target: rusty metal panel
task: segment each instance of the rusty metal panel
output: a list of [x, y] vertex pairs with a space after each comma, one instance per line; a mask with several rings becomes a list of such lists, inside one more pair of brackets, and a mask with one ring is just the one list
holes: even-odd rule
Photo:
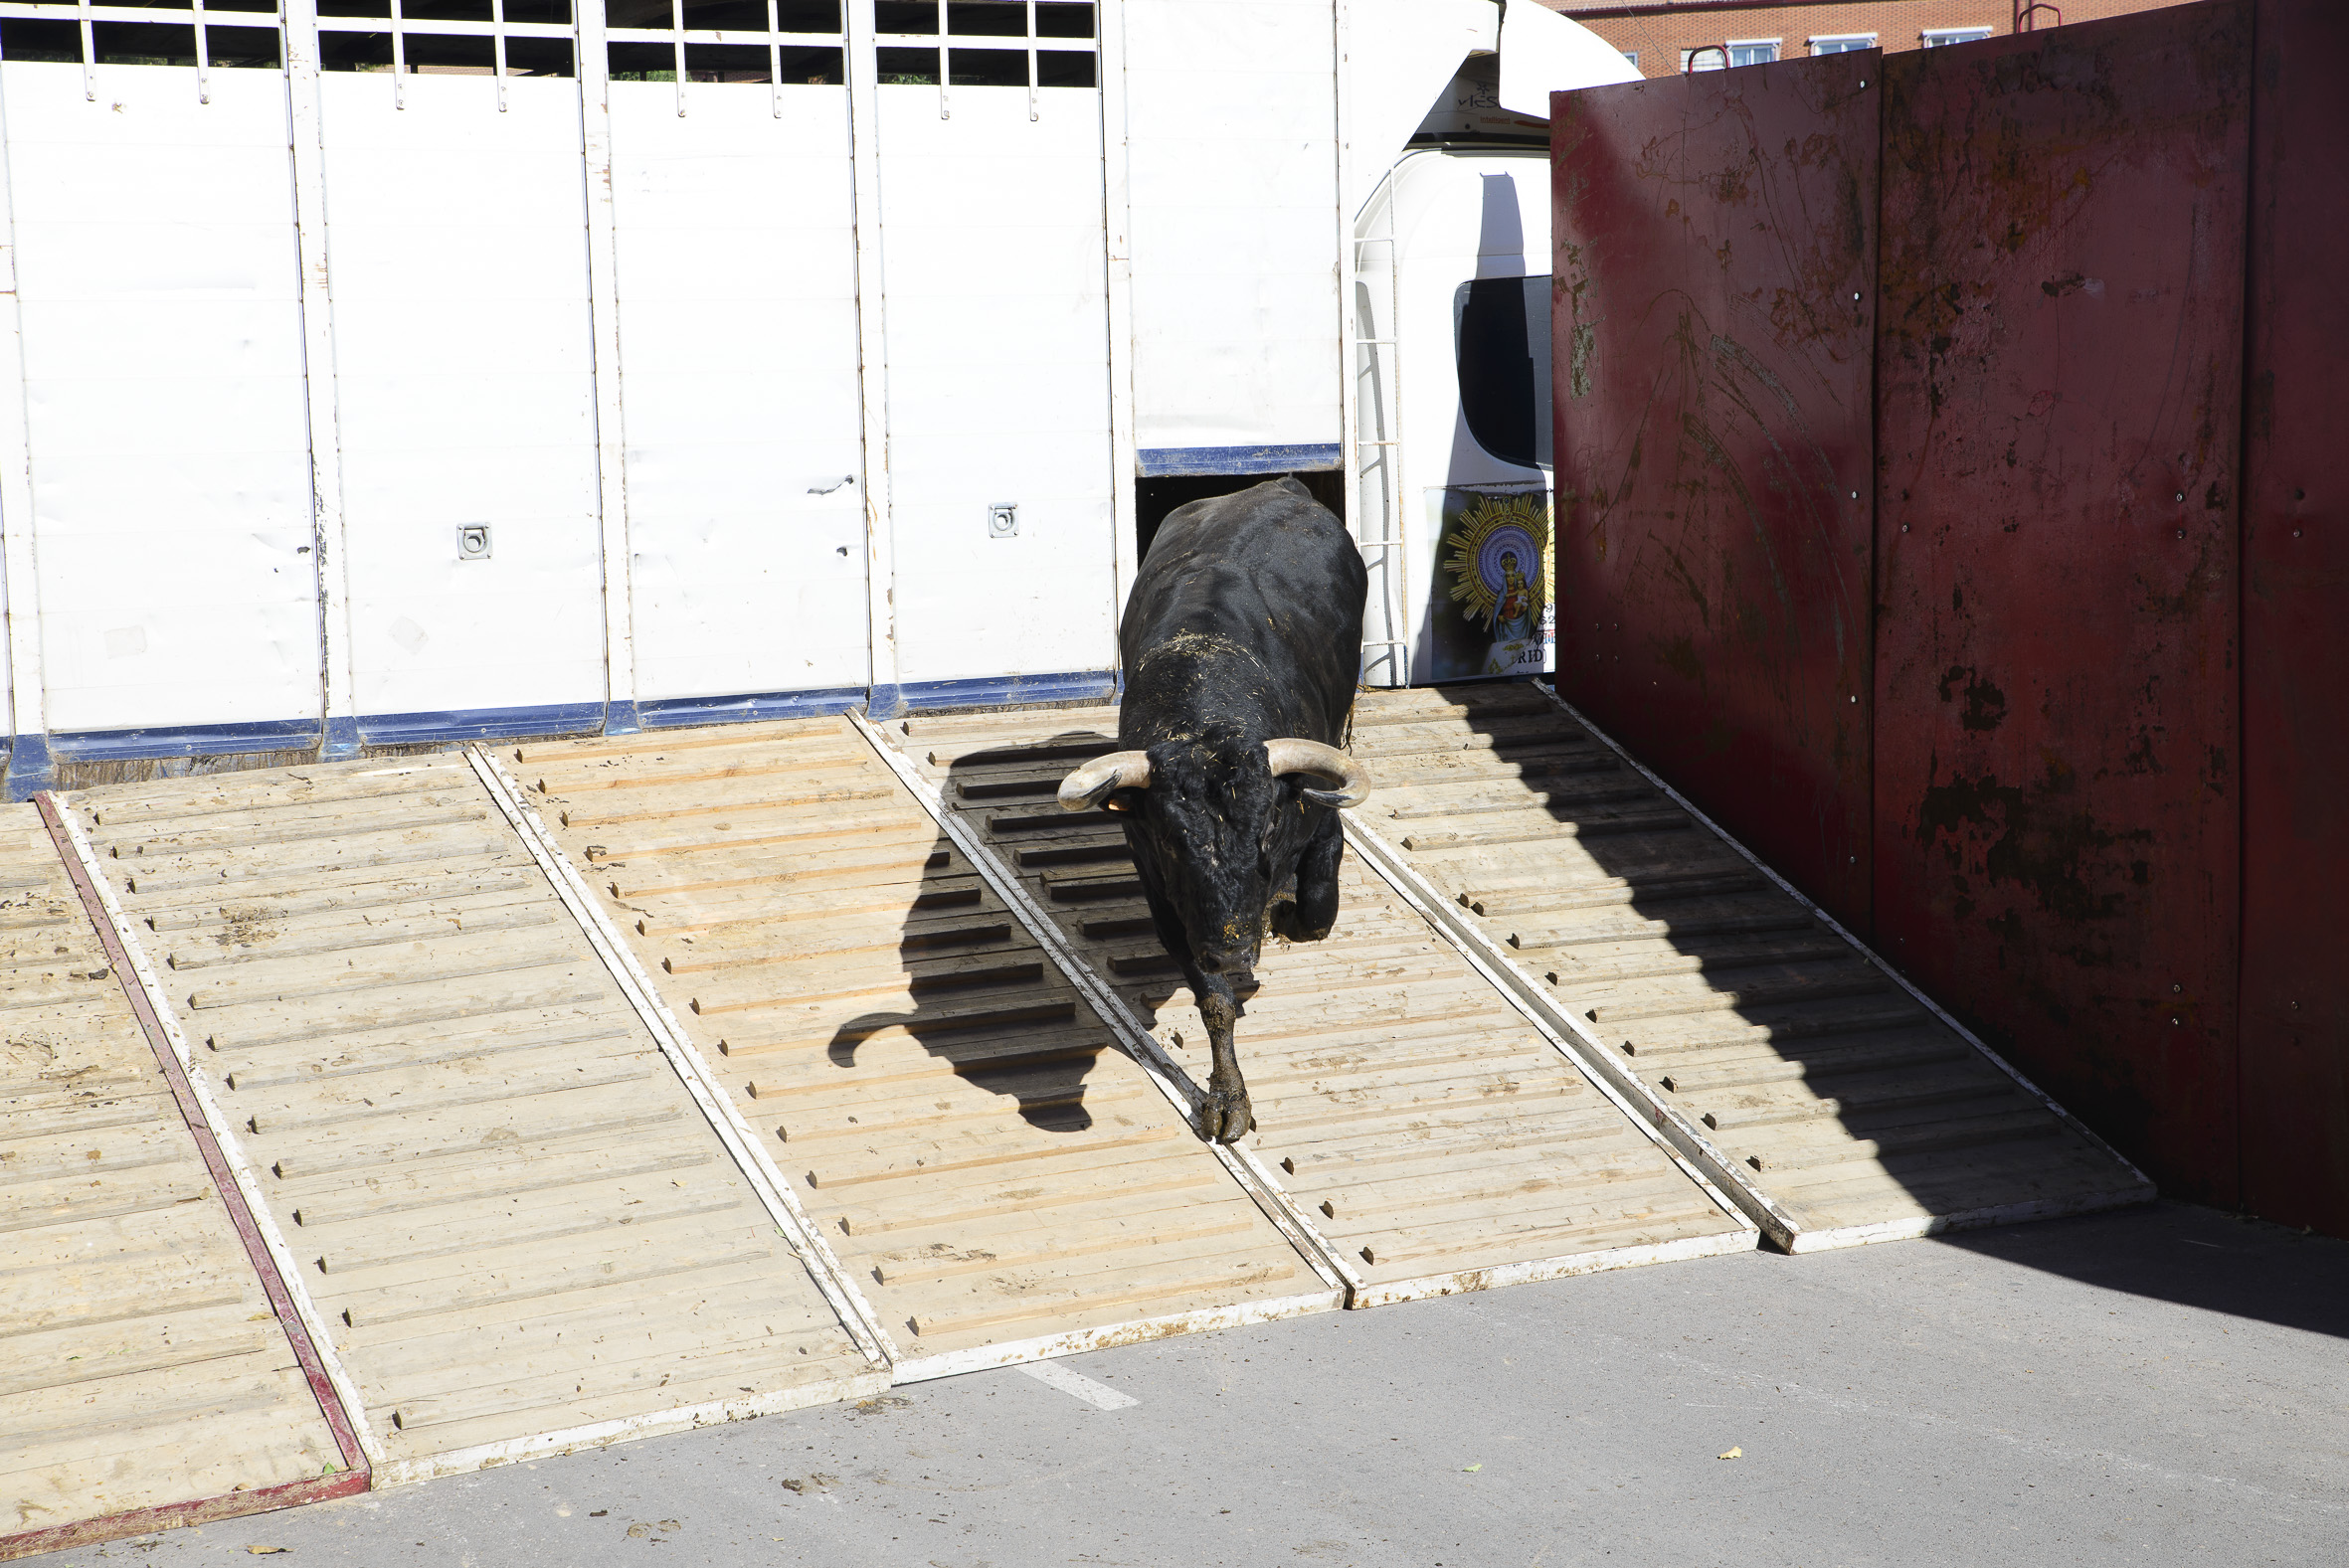
[[2238, 453], [2252, 19], [2248, 2], [2177, 8], [1887, 60], [1880, 335], [1875, 901], [1879, 947], [2177, 1194], [2226, 1203], [2237, 1196]]
[[1561, 690], [1855, 930], [1869, 930], [1871, 366], [1877, 240], [1879, 55], [1865, 52], [1594, 89], [1555, 98], [1552, 139], [1558, 530], [1558, 678]]
[[2343, 812], [2343, 780], [2349, 780], [2349, 727], [2342, 723], [2349, 670], [2349, 482], [2339, 458], [2340, 432], [2349, 428], [2349, 389], [2338, 364], [2349, 326], [2349, 119], [2339, 104], [2338, 63], [2349, 58], [2349, 10], [2332, 0], [2260, 0], [2254, 101], [2245, 428], [2242, 1102], [2244, 1206], [2267, 1218], [2349, 1236], [2349, 922], [2338, 902], [2349, 863], [2349, 812]]

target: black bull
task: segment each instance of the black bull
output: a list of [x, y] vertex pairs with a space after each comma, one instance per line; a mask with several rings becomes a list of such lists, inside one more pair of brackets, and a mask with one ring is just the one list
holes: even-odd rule
[[1126, 813], [1124, 826], [1160, 941], [1183, 969], [1209, 1034], [1213, 1062], [1201, 1134], [1228, 1143], [1253, 1128], [1253, 1117], [1232, 1041], [1240, 988], [1250, 985], [1266, 928], [1292, 941], [1321, 940], [1335, 924], [1344, 841], [1338, 807], [1358, 802], [1369, 785], [1363, 772], [1340, 752], [1356, 684], [1367, 571], [1346, 527], [1292, 478], [1181, 506], [1164, 521], [1138, 576], [1119, 630], [1127, 684], [1119, 725], [1120, 751], [1073, 773], [1059, 790], [1061, 803], [1073, 809], [1099, 804]]

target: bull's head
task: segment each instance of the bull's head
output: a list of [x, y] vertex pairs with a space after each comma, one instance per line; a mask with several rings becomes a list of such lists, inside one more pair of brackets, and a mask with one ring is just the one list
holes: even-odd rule
[[1179, 914], [1193, 958], [1205, 973], [1248, 974], [1256, 963], [1267, 906], [1280, 881], [1290, 874], [1313, 826], [1307, 803], [1336, 808], [1358, 804], [1369, 792], [1368, 773], [1356, 762], [1331, 746], [1292, 737], [1255, 743], [1228, 732], [1109, 754], [1068, 775], [1057, 791], [1061, 806], [1073, 810], [1097, 806], [1137, 813], [1137, 848], [1153, 863], [1144, 870]]

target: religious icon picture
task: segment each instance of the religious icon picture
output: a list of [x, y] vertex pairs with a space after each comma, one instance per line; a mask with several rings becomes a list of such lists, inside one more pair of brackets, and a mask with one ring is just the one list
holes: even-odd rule
[[1554, 611], [1552, 603], [1551, 522], [1547, 495], [1539, 490], [1471, 490], [1455, 488], [1440, 492], [1441, 541], [1446, 554], [1441, 561], [1427, 626], [1432, 656], [1431, 677], [1436, 680], [1545, 673], [1553, 669]]

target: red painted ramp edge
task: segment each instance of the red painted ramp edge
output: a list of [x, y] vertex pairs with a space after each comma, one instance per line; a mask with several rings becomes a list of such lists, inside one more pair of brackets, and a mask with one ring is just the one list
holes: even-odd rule
[[336, 1442], [344, 1469], [318, 1478], [94, 1517], [0, 1537], [0, 1561], [359, 1493], [370, 1488], [371, 1471], [352, 1424], [208, 1122], [103, 907], [99, 897], [67, 832], [54, 793], [42, 790], [33, 798], [206, 1164], [216, 1193], [224, 1204]]

